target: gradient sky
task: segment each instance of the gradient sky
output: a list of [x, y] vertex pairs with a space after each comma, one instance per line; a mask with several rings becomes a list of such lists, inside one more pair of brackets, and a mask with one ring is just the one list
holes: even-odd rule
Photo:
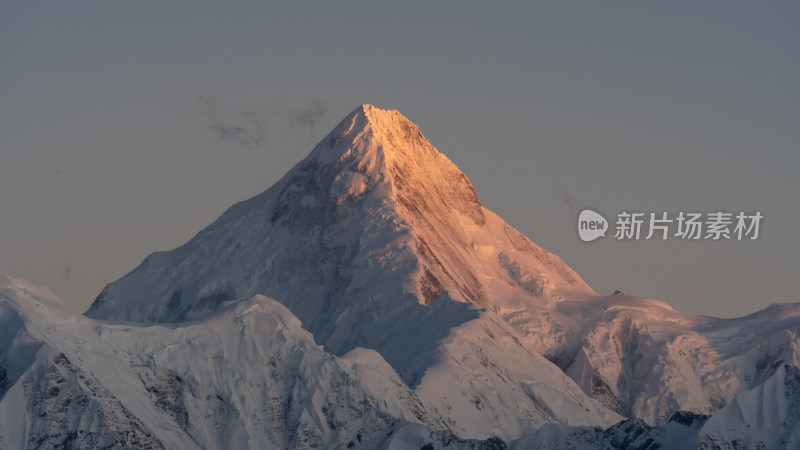
[[[800, 12], [797, 2], [550, 2], [546, 4], [467, 2], [333, 2], [268, 5], [264, 2], [31, 2], [8, 0], [0, 5], [0, 270], [46, 285], [75, 309], [83, 312], [105, 284], [129, 272], [150, 252], [173, 248], [185, 242], [232, 204], [269, 188], [345, 115], [363, 102], [400, 111], [469, 176], [482, 202], [540, 245], [562, 257], [600, 293], [617, 289], [666, 301], [683, 311], [726, 317], [748, 314], [771, 303], [800, 301], [797, 291], [800, 209]], [[580, 207], [594, 207], [610, 215], [620, 211], [762, 211], [762, 238], [751, 242], [617, 241], [609, 238], [589, 245], [577, 241], [574, 220]]]

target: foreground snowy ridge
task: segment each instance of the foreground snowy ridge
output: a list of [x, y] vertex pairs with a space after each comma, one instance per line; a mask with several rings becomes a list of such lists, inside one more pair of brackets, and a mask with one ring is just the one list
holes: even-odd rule
[[514, 441], [461, 439], [446, 427], [446, 418], [428, 410], [376, 351], [358, 348], [339, 359], [322, 351], [287, 308], [263, 296], [224, 305], [219, 311], [196, 321], [166, 326], [105, 322], [74, 315], [44, 288], [0, 274], [0, 422], [0, 449], [10, 448], [323, 448], [584, 449], [604, 448], [625, 449], [739, 449], [796, 448], [800, 443], [800, 367], [782, 364], [769, 379], [754, 389], [746, 391], [712, 417], [685, 412], [676, 412], [664, 426], [651, 426], [638, 419], [626, 420], [607, 428], [551, 424]]
[[598, 295], [558, 257], [542, 249], [481, 205], [469, 180], [423, 137], [417, 126], [398, 113], [363, 105], [350, 114], [274, 187], [232, 207], [182, 247], [150, 255], [136, 270], [106, 287], [83, 317], [72, 314], [45, 289], [7, 276], [0, 277], [0, 448], [92, 446], [195, 448], [422, 448], [597, 448], [791, 448], [800, 446], [797, 435], [800, 308], [797, 304], [776, 305], [744, 318], [724, 320], [679, 313], [660, 301], [638, 297]]
[[74, 315], [45, 289], [0, 273], [0, 322], [3, 326], [0, 343], [0, 448], [302, 448], [393, 448], [396, 442], [452, 444], [458, 448], [475, 448], [485, 443], [459, 439], [445, 429], [442, 418], [427, 411], [417, 397], [373, 350], [357, 349], [339, 359], [322, 351], [285, 306], [263, 296], [225, 305], [217, 312], [199, 320], [170, 326], [108, 323]]

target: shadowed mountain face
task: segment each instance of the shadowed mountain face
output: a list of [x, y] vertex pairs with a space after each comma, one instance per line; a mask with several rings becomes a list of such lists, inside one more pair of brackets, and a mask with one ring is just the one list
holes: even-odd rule
[[468, 178], [424, 138], [417, 126], [397, 112], [363, 105], [342, 120], [309, 154], [268, 191], [232, 207], [183, 246], [171, 251], [154, 253], [131, 273], [105, 287], [85, 315], [96, 319], [168, 323], [195, 320], [237, 301], [264, 294], [286, 306], [326, 351], [340, 356], [359, 347], [375, 349], [430, 410], [447, 418], [447, 427], [462, 437], [485, 438], [495, 435], [512, 439], [550, 423], [608, 425], [619, 417], [611, 411], [655, 425], [665, 424], [678, 409], [709, 415], [773, 375], [782, 362], [800, 364], [797, 305], [783, 305], [741, 319], [722, 320], [679, 313], [661, 301], [631, 296], [599, 296], [558, 257], [542, 249], [481, 205]]

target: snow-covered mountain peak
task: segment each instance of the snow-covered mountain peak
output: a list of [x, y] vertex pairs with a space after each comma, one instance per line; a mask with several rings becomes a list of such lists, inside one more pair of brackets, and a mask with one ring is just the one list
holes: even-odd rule
[[0, 272], [0, 289], [5, 290], [13, 290], [21, 294], [33, 294], [30, 296], [24, 296], [58, 304], [62, 304], [61, 300], [57, 297], [47, 288], [43, 286]]
[[73, 322], [79, 320], [81, 316], [77, 315], [46, 287], [0, 272], [0, 308], [11, 307], [27, 320], [33, 317], [47, 317], [51, 320]]
[[[89, 316], [128, 320], [161, 321], [183, 320], [212, 310], [223, 301], [263, 294], [283, 301], [304, 303], [303, 311], [294, 311], [319, 340], [337, 328], [319, 307], [347, 308], [375, 296], [408, 299], [427, 306], [445, 293], [449, 299], [486, 307], [508, 298], [509, 291], [522, 298], [531, 296], [545, 301], [557, 295], [556, 291], [566, 288], [594, 293], [561, 259], [540, 248], [481, 205], [470, 181], [449, 159], [435, 149], [414, 124], [399, 113], [363, 104], [343, 119], [315, 148], [274, 186], [258, 196], [235, 205], [185, 245], [173, 252], [152, 254], [132, 273], [149, 279], [144, 293], [141, 282], [127, 277], [108, 286], [88, 311]], [[323, 320], [329, 330], [320, 334], [314, 321]], [[342, 304], [332, 305], [331, 298], [341, 299]], [[500, 289], [489, 289], [489, 285], [500, 283]]]

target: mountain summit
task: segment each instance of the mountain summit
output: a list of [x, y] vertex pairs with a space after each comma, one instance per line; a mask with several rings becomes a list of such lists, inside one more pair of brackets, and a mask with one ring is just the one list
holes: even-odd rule
[[407, 217], [419, 217], [445, 213], [447, 209], [468, 218], [476, 225], [484, 225], [485, 219], [481, 205], [469, 180], [449, 159], [437, 151], [422, 134], [418, 127], [395, 110], [382, 110], [370, 105], [362, 105], [344, 119], [315, 149], [309, 157], [322, 164], [332, 163], [339, 172], [332, 187], [338, 192], [337, 202], [361, 195], [366, 189], [380, 182], [389, 184], [400, 213]]

